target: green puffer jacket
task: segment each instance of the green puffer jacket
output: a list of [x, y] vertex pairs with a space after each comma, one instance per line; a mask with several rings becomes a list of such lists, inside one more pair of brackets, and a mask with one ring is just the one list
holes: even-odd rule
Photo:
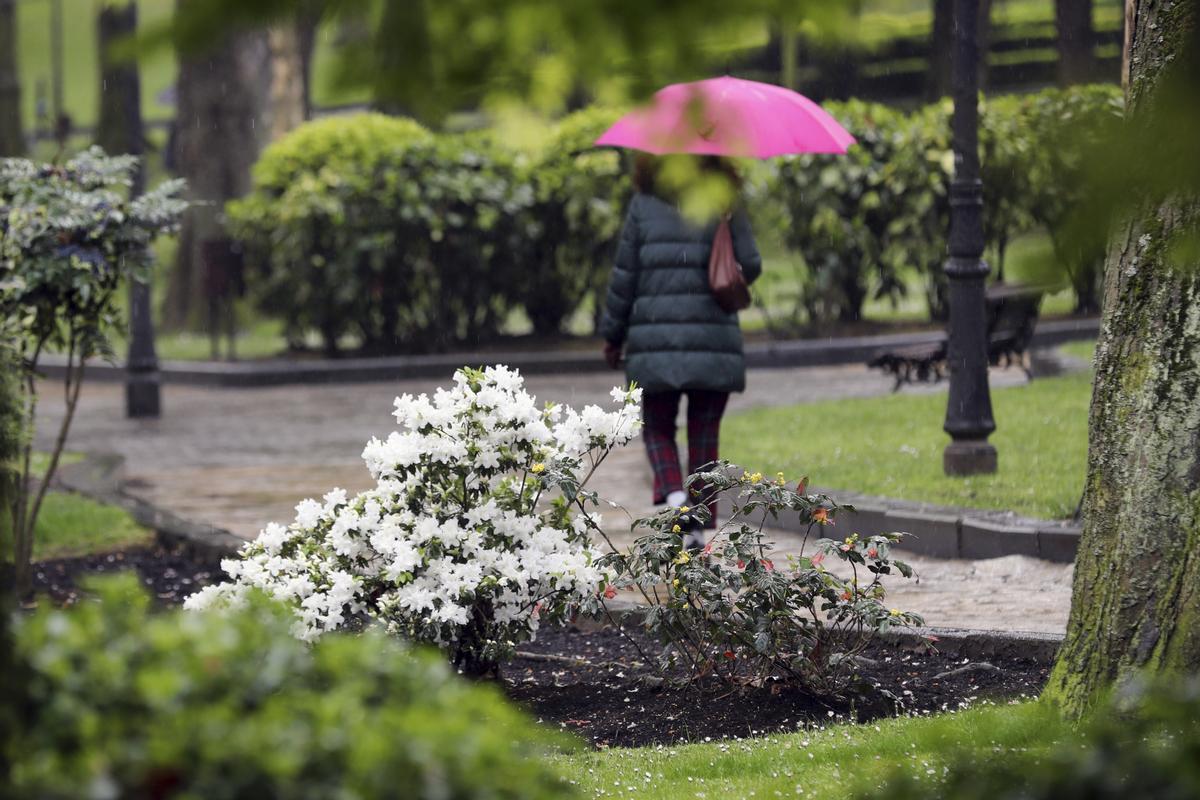
[[[716, 223], [701, 227], [687, 222], [673, 205], [649, 194], [634, 195], [623, 226], [599, 332], [608, 342], [626, 345], [627, 377], [648, 392], [687, 389], [739, 392], [745, 389], [745, 365], [737, 314], [723, 311], [711, 293], [708, 280], [708, 264]], [[763, 267], [744, 211], [735, 212], [730, 224], [735, 255], [748, 282], [754, 282]]]

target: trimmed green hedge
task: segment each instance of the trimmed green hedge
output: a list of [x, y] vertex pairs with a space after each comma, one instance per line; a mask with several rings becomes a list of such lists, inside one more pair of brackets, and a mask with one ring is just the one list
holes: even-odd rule
[[263, 311], [283, 317], [293, 341], [310, 328], [320, 332], [327, 351], [335, 352], [343, 336], [354, 335], [368, 352], [420, 352], [442, 349], [493, 335], [518, 298], [525, 242], [531, 237], [528, 214], [534, 192], [519, 173], [515, 156], [480, 135], [434, 136], [414, 122], [375, 114], [359, 114], [310, 122], [267, 148], [254, 170], [252, 194], [227, 206], [231, 230], [245, 245], [253, 294]]
[[[852, 101], [825, 105], [859, 141], [846, 156], [802, 155], [780, 159], [772, 169], [764, 201], [787, 209], [774, 223], [785, 226], [779, 238], [804, 259], [809, 274], [798, 295], [803, 317], [813, 324], [857, 319], [870, 290], [880, 297], [896, 297], [904, 292], [903, 270], [915, 269], [924, 275], [929, 306], [935, 319], [946, 315], [944, 270], [949, 220], [949, 186], [954, 173], [950, 130], [951, 104], [945, 100], [905, 114], [885, 105]], [[1086, 86], [985, 100], [981, 105], [980, 142], [985, 244], [1002, 278], [1006, 245], [1016, 235], [1041, 224], [1050, 231], [1062, 280], [1069, 280], [1081, 311], [1095, 311], [1097, 286], [1103, 259], [1103, 241], [1071, 217], [1086, 189], [1086, 159], [1089, 151], [1122, 116], [1121, 90], [1114, 86]]]
[[[231, 230], [246, 245], [251, 291], [263, 311], [284, 318], [292, 341], [316, 329], [331, 352], [348, 336], [371, 352], [419, 352], [449, 348], [494, 336], [512, 310], [522, 308], [539, 335], [556, 334], [589, 297], [602, 291], [631, 188], [628, 155], [591, 144], [620, 114], [614, 109], [592, 108], [568, 116], [556, 126], [542, 151], [532, 157], [506, 148], [485, 134], [437, 135], [410, 121], [370, 113], [323, 119], [302, 126], [267, 149], [255, 169], [253, 193], [227, 207]], [[792, 317], [813, 325], [857, 319], [868, 296], [899, 297], [913, 269], [924, 276], [928, 304], [935, 319], [946, 314], [944, 267], [952, 170], [949, 100], [906, 113], [884, 105], [850, 100], [826, 105], [860, 141], [846, 156], [802, 155], [769, 161], [757, 170], [751, 198], [760, 235], [780, 241], [806, 264]], [[1087, 149], [1120, 117], [1122, 104], [1117, 87], [1089, 86], [988, 99], [982, 103], [980, 138], [987, 247], [1002, 277], [1005, 247], [1013, 237], [1038, 225], [1050, 229], [1059, 268], [1078, 294], [1079, 310], [1093, 310], [1104, 245], [1071, 218], [1085, 189]]]
[[537, 231], [524, 273], [527, 278], [521, 300], [538, 334], [556, 334], [589, 294], [599, 294], [605, 287], [625, 209], [633, 190], [627, 158], [619, 150], [594, 148], [593, 142], [620, 116], [620, 111], [594, 107], [567, 116], [556, 127], [540, 155], [531, 163], [528, 174], [537, 198], [533, 216]]
[[13, 796], [47, 798], [117, 797], [270, 798], [553, 798], [570, 794], [539, 756], [557, 741], [508, 704], [494, 687], [468, 683], [455, 675], [438, 655], [408, 651], [381, 633], [329, 636], [309, 647], [290, 635], [291, 617], [264, 602], [253, 602], [240, 611], [220, 615], [177, 611], [151, 614], [149, 598], [130, 575], [93, 583], [98, 596], [65, 611], [44, 605], [33, 615], [16, 615], [16, 653], [23, 665], [23, 695], [16, 728], [4, 743]]

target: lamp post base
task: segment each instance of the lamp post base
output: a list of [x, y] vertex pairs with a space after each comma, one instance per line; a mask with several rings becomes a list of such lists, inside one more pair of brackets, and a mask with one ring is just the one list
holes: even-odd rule
[[955, 440], [946, 446], [943, 456], [944, 473], [951, 476], [964, 476], [996, 473], [999, 459], [995, 447], [985, 440]]
[[126, 385], [126, 413], [128, 418], [158, 418], [161, 413], [161, 399], [159, 373], [155, 370], [151, 372], [130, 373], [127, 378]]

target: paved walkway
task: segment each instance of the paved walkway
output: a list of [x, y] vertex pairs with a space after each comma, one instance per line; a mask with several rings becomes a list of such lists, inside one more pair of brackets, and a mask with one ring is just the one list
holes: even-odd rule
[[[242, 389], [164, 387], [162, 420], [135, 421], [124, 418], [122, 385], [86, 385], [68, 445], [72, 450], [117, 452], [125, 456], [128, 491], [191, 520], [207, 522], [249, 539], [268, 521], [289, 521], [300, 498], [320, 495], [336, 486], [357, 492], [371, 481], [358, 456], [371, 435], [383, 437], [393, 429], [392, 400], [398, 393], [430, 391], [444, 381], [416, 380], [406, 382]], [[1052, 631], [1064, 629], [1070, 590], [1070, 568], [1017, 556], [982, 562], [912, 559], [922, 575], [921, 583], [896, 588], [895, 604], [925, 613], [930, 625]], [[731, 399], [730, 412], [756, 407], [888, 394], [892, 381], [859, 365], [839, 367], [751, 371], [748, 391]], [[649, 470], [639, 445], [614, 453], [595, 478], [594, 489], [626, 509], [631, 518], [649, 512]], [[612, 373], [529, 377], [526, 385], [536, 396], [580, 406], [589, 403], [607, 404], [609, 391], [621, 376]], [[44, 395], [38, 445], [45, 448], [62, 412], [61, 393], [48, 386]], [[1017, 370], [993, 371], [993, 386], [1010, 385], [1025, 380]], [[605, 514], [613, 529], [629, 530], [621, 512]], [[794, 544], [781, 532], [780, 544], [786, 551]], [[905, 391], [942, 391], [944, 385]]]

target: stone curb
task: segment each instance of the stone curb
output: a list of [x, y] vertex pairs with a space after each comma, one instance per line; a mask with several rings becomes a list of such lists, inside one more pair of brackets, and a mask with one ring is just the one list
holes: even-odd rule
[[[911, 534], [896, 547], [917, 554], [940, 558], [985, 559], [1014, 555], [1024, 555], [1058, 563], [1073, 563], [1082, 527], [1071, 521], [1052, 521], [1020, 516], [1012, 513], [918, 503], [832, 490], [811, 489], [856, 507], [854, 512], [844, 511], [836, 518], [835, 528], [820, 535], [839, 536], [855, 533], [866, 536], [899, 532]], [[768, 527], [803, 536], [808, 526], [796, 514], [771, 519]]]
[[[924, 649], [931, 637], [936, 650], [953, 657], [985, 660], [991, 658], [1022, 658], [1047, 666], [1052, 665], [1064, 638], [1064, 634], [1056, 633], [929, 627], [919, 627], [907, 629], [896, 629], [880, 635], [880, 639], [893, 645], [899, 649], [917, 651]], [[639, 625], [647, 607], [643, 604], [617, 598], [606, 603], [613, 617], [624, 624]], [[608, 621], [602, 617], [595, 624], [603, 625]]]
[[[354, 382], [385, 382], [418, 378], [446, 378], [462, 365], [506, 364], [528, 375], [602, 372], [608, 369], [595, 349], [581, 351], [468, 353], [304, 361], [278, 359], [240, 362], [205, 362], [163, 361], [159, 373], [164, 384], [235, 388]], [[866, 363], [878, 350], [911, 346], [932, 341], [942, 335], [938, 330], [883, 335], [758, 343], [745, 346], [746, 363], [749, 368], [791, 368]], [[1068, 341], [1098, 337], [1099, 318], [1040, 321], [1030, 348], [1050, 348]], [[127, 374], [123, 366], [95, 362], [87, 367], [87, 380], [124, 382]], [[62, 378], [66, 359], [56, 355], [43, 356], [42, 371], [47, 377]]]
[[190, 521], [122, 491], [121, 487], [124, 470], [124, 458], [116, 453], [87, 454], [82, 461], [61, 467], [55, 481], [57, 486], [102, 502], [117, 505], [127, 510], [138, 523], [155, 531], [158, 543], [174, 548], [179, 548], [199, 559], [216, 560], [234, 555], [246, 541], [225, 530], [211, 525]]

